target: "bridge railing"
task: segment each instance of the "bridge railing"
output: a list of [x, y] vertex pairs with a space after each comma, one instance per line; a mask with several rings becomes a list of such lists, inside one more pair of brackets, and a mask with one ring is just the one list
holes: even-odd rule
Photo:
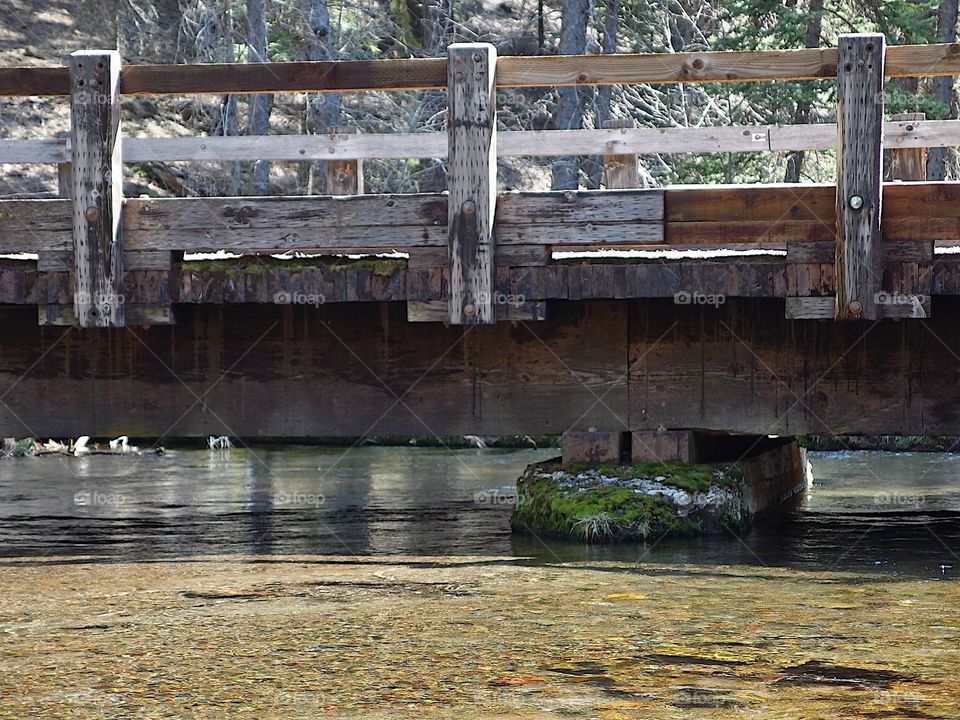
[[[948, 197], [919, 190], [882, 188], [882, 151], [960, 144], [960, 121], [883, 121], [884, 77], [960, 75], [960, 44], [885, 47], [883, 35], [844, 35], [836, 48], [754, 52], [717, 52], [607, 56], [497, 57], [493, 45], [452, 44], [445, 59], [122, 67], [117, 52], [75, 52], [66, 68], [0, 68], [0, 96], [70, 96], [71, 139], [0, 141], [0, 163], [58, 163], [71, 200], [0, 200], [0, 252], [37, 252], [40, 272], [72, 272], [75, 318], [81, 326], [117, 326], [125, 323], [120, 295], [125, 269], [169, 269], [171, 252], [226, 249], [241, 252], [397, 250], [410, 253], [411, 265], [448, 268], [449, 298], [446, 319], [455, 324], [494, 323], [494, 277], [498, 263], [546, 263], [552, 247], [667, 246], [783, 248], [797, 256], [830, 254], [835, 261], [837, 318], [880, 316], [870, 299], [879, 287], [878, 264], [902, 242], [909, 257], [932, 255], [933, 241], [960, 239]], [[595, 130], [497, 132], [497, 89], [584, 85], [837, 79], [838, 121], [835, 125], [660, 129], [620, 127]], [[348, 92], [447, 89], [449, 132], [423, 134], [160, 138], [125, 138], [119, 128], [122, 96], [210, 93]], [[368, 158], [447, 157], [449, 192], [445, 195], [254, 198], [122, 199], [123, 163], [155, 160], [336, 160], [347, 179], [360, 173], [348, 163]], [[770, 187], [758, 203], [755, 187], [634, 191], [636, 173], [622, 172], [639, 153], [806, 150], [837, 149], [837, 186], [803, 186], [818, 199], [799, 197], [794, 189]], [[500, 155], [562, 156], [601, 153], [607, 160], [607, 191], [496, 194], [496, 160]], [[908, 216], [893, 214], [880, 231], [882, 200], [901, 194]], [[919, 232], [939, 222], [938, 232]]]

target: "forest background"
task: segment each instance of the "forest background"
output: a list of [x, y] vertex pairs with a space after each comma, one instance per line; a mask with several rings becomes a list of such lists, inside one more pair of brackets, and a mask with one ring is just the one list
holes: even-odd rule
[[[5, 66], [60, 65], [73, 50], [118, 48], [124, 63], [193, 63], [439, 57], [451, 42], [490, 42], [501, 55], [591, 54], [779, 49], [834, 46], [840, 32], [883, 32], [889, 45], [952, 42], [957, 40], [958, 0], [883, 0], [871, 2], [813, 0], [564, 0], [556, 5], [543, 0], [58, 0], [8, 0], [0, 10], [0, 63]], [[835, 115], [834, 82], [806, 82], [640, 85], [615, 87], [505, 90], [498, 93], [499, 127], [504, 130], [598, 128], [612, 118], [630, 118], [640, 127], [692, 127], [833, 122]], [[365, 133], [444, 131], [445, 92], [389, 92], [124, 98], [124, 135], [159, 137], [209, 135], [324, 134], [336, 128]], [[126, 195], [199, 196], [250, 194], [322, 194], [325, 190], [321, 163], [206, 163], [132, 164], [125, 182]], [[673, 184], [833, 181], [834, 152], [663, 154], [652, 150], [639, 158], [641, 181], [648, 188]], [[534, 190], [601, 187], [603, 162], [597, 157], [572, 158], [502, 158], [499, 162], [500, 188]], [[0, 99], [0, 139], [66, 137], [70, 129], [67, 98]], [[442, 159], [365, 160], [365, 192], [422, 192], [444, 190], [447, 177]], [[957, 118], [954, 78], [890, 78], [885, 97], [887, 115], [921, 111], [930, 119]], [[5, 166], [0, 174], [0, 197], [58, 195], [55, 166]], [[928, 150], [928, 179], [958, 179], [960, 165], [953, 149]]]

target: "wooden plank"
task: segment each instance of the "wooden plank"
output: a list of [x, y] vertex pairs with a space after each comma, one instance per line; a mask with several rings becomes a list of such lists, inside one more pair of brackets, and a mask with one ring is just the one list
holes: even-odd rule
[[[604, 183], [606, 189], [626, 189], [639, 187], [639, 176], [636, 154], [607, 154], [603, 155], [604, 173]], [[620, 129], [633, 128], [636, 124], [633, 118], [625, 119], [612, 119], [604, 121], [603, 125], [604, 129]]]
[[[348, 195], [360, 195], [364, 193], [363, 170], [362, 160], [352, 159], [328, 159], [324, 164], [326, 186], [326, 194], [339, 196]], [[340, 127], [327, 128], [328, 135], [345, 137], [358, 132], [358, 128]]]
[[[171, 325], [175, 322], [172, 308], [154, 305], [132, 305], [125, 305], [125, 318], [127, 327], [138, 326]], [[38, 324], [42, 326], [74, 326], [78, 324], [73, 307], [66, 305], [38, 305]]]
[[546, 221], [555, 223], [570, 222], [597, 223], [610, 223], [661, 222], [664, 217], [664, 191], [657, 189], [647, 190], [620, 190], [525, 192], [513, 192], [503, 193], [498, 197], [497, 212], [497, 222], [506, 225], [536, 225]]
[[[628, 54], [593, 56], [526, 56], [504, 57], [498, 65], [496, 82], [499, 87], [544, 87], [574, 85], [608, 85], [650, 83], [727, 82], [828, 79], [836, 75], [838, 51], [832, 48], [807, 48], [793, 50]], [[448, 63], [444, 58], [420, 58], [416, 59], [330, 61], [246, 64], [143, 65], [124, 68], [121, 93], [131, 95], [212, 93], [223, 94], [445, 89]], [[960, 47], [956, 43], [891, 47], [888, 51], [885, 72], [889, 77], [960, 75]], [[64, 96], [70, 93], [68, 72], [62, 68], [13, 67], [0, 69], [0, 96]]]
[[880, 286], [882, 174], [883, 71], [885, 40], [883, 34], [845, 34], [838, 38], [840, 57], [837, 84], [839, 150], [837, 154], [837, 247], [835, 267], [837, 319], [878, 319], [880, 312], [873, 299]]
[[[926, 179], [926, 154], [924, 148], [912, 148], [900, 147], [890, 151], [892, 177], [896, 180], [907, 181], [922, 181]], [[913, 123], [918, 123], [926, 119], [925, 113], [901, 113], [893, 116], [893, 120], [904, 123], [906, 127], [913, 128]]]
[[740, 82], [756, 80], [803, 80], [835, 77], [837, 62], [836, 48], [817, 49], [723, 52], [661, 53], [625, 55], [505, 57], [498, 70], [497, 83], [499, 87], [545, 87], [569, 85], [608, 85], [650, 83], [703, 82]]
[[831, 184], [787, 184], [751, 185], [710, 186], [673, 186], [664, 190], [664, 210], [666, 223], [709, 221], [713, 222], [726, 220], [735, 221], [818, 221], [832, 227], [835, 217], [835, 186]]
[[496, 319], [492, 299], [495, 262], [493, 228], [497, 202], [496, 167], [496, 95], [494, 79], [497, 59], [495, 46], [481, 43], [456, 43], [448, 46], [448, 129], [449, 245], [450, 277], [449, 320], [453, 325], [494, 323]]
[[[832, 241], [814, 241], [812, 242], [791, 242], [786, 245], [786, 262], [790, 264], [803, 263], [835, 263], [836, 243]], [[885, 240], [883, 244], [882, 255], [884, 261], [895, 261], [930, 262], [933, 258], [933, 242], [928, 240], [910, 241], [891, 241]]]
[[[837, 134], [835, 124], [809, 125], [645, 128], [524, 131], [498, 133], [497, 157], [550, 157], [571, 154], [610, 154], [747, 152], [835, 149]], [[308, 161], [383, 159], [403, 159], [417, 157], [445, 158], [447, 153], [446, 133], [345, 134], [187, 137], [166, 138], [124, 137], [124, 163], [192, 161]], [[892, 150], [955, 146], [960, 128], [960, 120], [914, 122], [887, 122], [884, 126], [884, 148]], [[70, 147], [68, 139], [0, 140], [0, 163], [62, 163], [69, 160]]]
[[[445, 194], [438, 194], [372, 195], [344, 197], [198, 198], [130, 199], [125, 202], [125, 228], [132, 230], [153, 230], [171, 232], [193, 229], [254, 229], [281, 227], [292, 231], [307, 230], [346, 229], [352, 226], [379, 227], [409, 226], [447, 228], [447, 200]], [[4, 206], [0, 200], [0, 213]]]
[[822, 297], [797, 297], [787, 296], [785, 300], [785, 318], [793, 320], [806, 319], [833, 320], [835, 313], [835, 298], [830, 296]]
[[122, 174], [119, 95], [120, 57], [116, 51], [79, 51], [70, 55], [71, 103], [71, 122], [74, 271], [76, 279], [74, 309], [79, 327], [123, 327], [124, 310], [121, 293], [123, 275], [121, 222], [122, 216]]
[[[547, 302], [522, 302], [520, 303], [502, 303], [495, 305], [494, 311], [497, 321], [542, 321], [547, 319]], [[409, 322], [438, 322], [449, 323], [450, 321], [446, 300], [407, 300], [407, 318]]]
[[498, 225], [496, 236], [497, 242], [503, 245], [530, 245], [539, 244], [556, 246], [589, 247], [594, 248], [621, 245], [662, 245], [664, 241], [664, 226], [660, 223], [621, 223], [611, 224], [589, 223], [568, 223], [562, 224], [544, 223], [540, 225]]
[[[131, 66], [125, 69], [122, 80], [122, 92], [127, 95], [186, 94], [209, 93], [220, 94], [362, 91], [367, 90], [396, 90], [441, 89], [446, 85], [446, 60], [441, 58], [420, 58], [414, 59], [326, 61], [277, 63], [179, 65], [149, 65]], [[5, 85], [0, 78], [0, 95]]]
[[552, 246], [543, 244], [533, 245], [501, 245], [498, 241], [495, 254], [497, 266], [528, 267], [542, 266], [548, 264], [552, 257]]

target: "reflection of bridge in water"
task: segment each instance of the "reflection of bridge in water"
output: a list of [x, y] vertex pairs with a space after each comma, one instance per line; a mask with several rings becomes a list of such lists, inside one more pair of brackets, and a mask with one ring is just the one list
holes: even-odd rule
[[[72, 96], [72, 140], [11, 141], [0, 147], [0, 162], [59, 163], [63, 199], [0, 200], [0, 252], [37, 255], [0, 261], [2, 434], [292, 437], [435, 434], [533, 434], [592, 428], [611, 431], [689, 428], [762, 435], [812, 433], [960, 434], [960, 332], [952, 319], [960, 291], [960, 259], [936, 248], [960, 244], [960, 183], [922, 183], [922, 147], [948, 144], [959, 123], [906, 118], [883, 123], [883, 75], [960, 75], [960, 45], [884, 48], [882, 35], [842, 36], [839, 49], [656, 56], [501, 58], [487, 45], [451, 45], [448, 60], [270, 64], [239, 67], [121, 67], [116, 53], [75, 53], [68, 68], [0, 70], [0, 93]], [[837, 77], [838, 126], [672, 129], [611, 127], [600, 130], [496, 133], [496, 88], [582, 84], [814, 79]], [[228, 138], [124, 139], [119, 130], [119, 101], [124, 93], [348, 91], [449, 88], [448, 135], [352, 135]], [[121, 199], [122, 162], [151, 160], [327, 160], [328, 185], [337, 197]], [[820, 149], [837, 147], [838, 185], [637, 188], [637, 153]], [[604, 154], [607, 190], [539, 193], [495, 191], [497, 155]], [[447, 156], [449, 194], [362, 195], [362, 158]], [[883, 147], [889, 148], [896, 177], [919, 182], [883, 183]], [[226, 250], [240, 257], [199, 261], [190, 254]], [[271, 256], [295, 251], [307, 254], [291, 261]]]

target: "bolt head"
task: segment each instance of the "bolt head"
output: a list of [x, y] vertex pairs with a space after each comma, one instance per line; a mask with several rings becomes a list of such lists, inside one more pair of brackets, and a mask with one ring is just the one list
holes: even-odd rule
[[849, 202], [850, 207], [854, 210], [859, 210], [863, 208], [864, 204], [864, 200], [862, 196], [858, 195], [854, 195], [850, 197]]
[[862, 304], [857, 300], [851, 302], [848, 306], [848, 310], [853, 317], [858, 317], [862, 314], [863, 308]]
[[85, 217], [88, 222], [94, 222], [98, 220], [100, 214], [99, 209], [95, 206], [89, 206], [85, 211]]
[[464, 315], [469, 317], [473, 317], [476, 313], [476, 306], [472, 303], [468, 303], [464, 305], [463, 310]]

